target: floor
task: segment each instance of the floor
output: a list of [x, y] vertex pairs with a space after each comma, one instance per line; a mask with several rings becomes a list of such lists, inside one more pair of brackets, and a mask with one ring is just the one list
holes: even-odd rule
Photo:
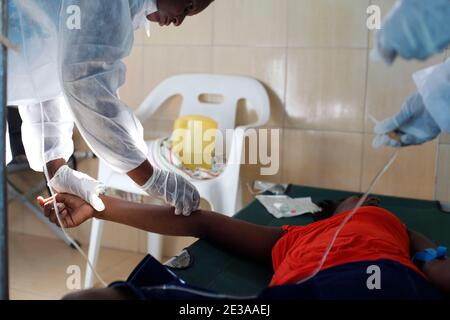
[[[11, 300], [50, 300], [59, 299], [64, 295], [72, 291], [66, 285], [71, 275], [66, 272], [70, 266], [79, 266], [83, 276], [85, 268], [85, 261], [77, 251], [70, 248], [62, 241], [10, 232], [9, 240], [10, 296]], [[124, 280], [143, 257], [144, 254], [130, 252], [113, 249], [102, 248], [97, 270], [103, 279], [108, 283], [118, 280]]]

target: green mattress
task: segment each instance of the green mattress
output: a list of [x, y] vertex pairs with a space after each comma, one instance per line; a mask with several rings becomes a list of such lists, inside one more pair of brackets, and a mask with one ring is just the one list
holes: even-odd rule
[[[188, 248], [194, 260], [193, 266], [185, 270], [176, 271], [177, 275], [192, 285], [222, 293], [241, 295], [248, 295], [257, 293], [267, 286], [272, 276], [272, 268], [254, 262], [226, 251], [206, 241], [200, 240]], [[381, 205], [395, 214], [411, 229], [421, 232], [438, 244], [450, 247], [450, 215], [440, 211], [437, 202], [381, 196]], [[313, 221], [311, 215], [306, 215], [294, 218], [284, 219], [275, 219], [258, 201], [254, 201], [235, 215], [235, 218], [257, 224], [271, 226], [294, 225], [306, 225]], [[324, 200], [338, 200], [355, 194], [356, 193], [324, 189], [296, 186], [290, 186], [286, 194], [292, 197], [311, 197], [315, 203]]]

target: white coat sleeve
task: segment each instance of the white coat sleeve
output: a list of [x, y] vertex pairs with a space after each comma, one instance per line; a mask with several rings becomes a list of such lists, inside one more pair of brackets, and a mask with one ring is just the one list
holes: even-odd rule
[[125, 81], [126, 68], [122, 61], [130, 52], [133, 42], [133, 28], [129, 0], [103, 0], [87, 1], [63, 0], [63, 13], [71, 6], [77, 6], [81, 15], [78, 23], [69, 14], [67, 19], [62, 18], [60, 26], [60, 57], [61, 79], [64, 93], [73, 114], [75, 123], [84, 138], [96, 155], [110, 165], [115, 170], [122, 173], [128, 172], [136, 168], [147, 159], [147, 147], [143, 139], [143, 129], [139, 121], [125, 103], [119, 99], [117, 92], [119, 88]]
[[446, 62], [428, 68], [415, 73], [413, 77], [419, 93], [421, 95], [427, 110], [443, 132], [450, 133], [450, 58]]
[[[19, 112], [22, 119], [22, 139], [27, 158], [31, 168], [36, 171], [42, 172], [44, 163], [61, 158], [67, 161], [74, 152], [74, 146], [72, 138], [73, 130], [73, 119], [63, 98], [58, 98], [53, 100], [47, 101], [42, 103], [43, 113], [41, 113], [41, 105], [37, 104], [25, 105], [19, 106]], [[44, 153], [45, 161], [42, 160], [42, 135], [44, 135]]]

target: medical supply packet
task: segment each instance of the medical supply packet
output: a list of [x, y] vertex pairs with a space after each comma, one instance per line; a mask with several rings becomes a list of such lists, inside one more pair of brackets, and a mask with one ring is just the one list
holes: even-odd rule
[[321, 208], [314, 203], [310, 197], [300, 198], [292, 198], [288, 196], [284, 195], [258, 195], [256, 197], [267, 210], [270, 213], [277, 218], [286, 218], [293, 217], [301, 215], [308, 213], [313, 213], [320, 212]]
[[255, 180], [253, 183], [253, 189], [252, 194], [257, 195], [255, 194], [260, 194], [264, 193], [268, 191], [271, 192], [276, 195], [281, 195], [285, 194], [285, 193], [288, 188], [288, 184], [278, 184], [270, 182], [265, 181]]

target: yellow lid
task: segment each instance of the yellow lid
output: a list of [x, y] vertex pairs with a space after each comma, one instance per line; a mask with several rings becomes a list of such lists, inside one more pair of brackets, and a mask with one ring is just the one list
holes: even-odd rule
[[208, 170], [212, 168], [212, 160], [215, 146], [216, 136], [218, 125], [216, 121], [208, 117], [200, 115], [186, 115], [175, 120], [173, 133], [171, 139], [173, 146], [173, 152], [179, 156], [183, 165], [187, 168], [193, 170], [200, 167]]

